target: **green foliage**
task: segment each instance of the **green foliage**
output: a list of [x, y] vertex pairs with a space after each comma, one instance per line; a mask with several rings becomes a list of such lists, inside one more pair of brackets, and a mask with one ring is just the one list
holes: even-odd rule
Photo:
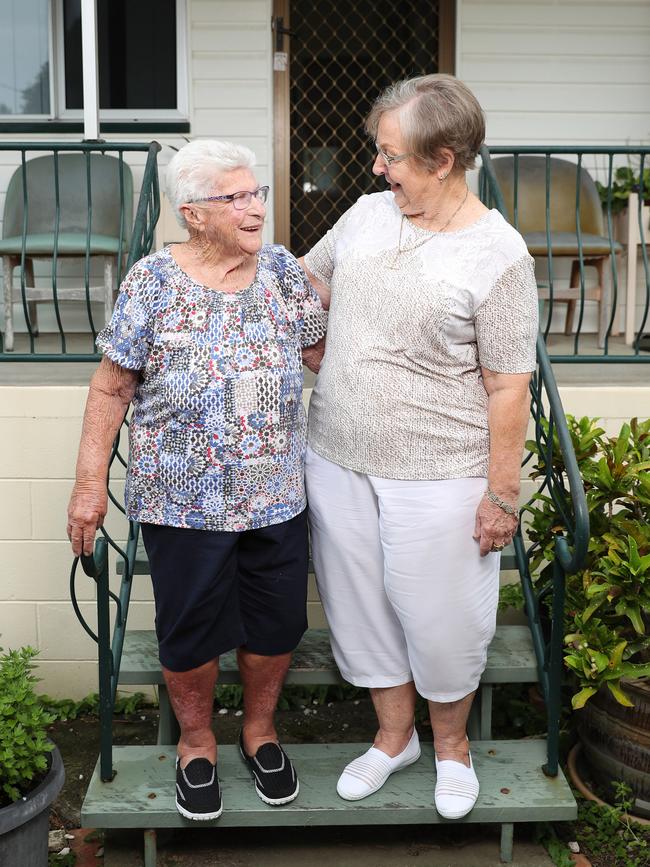
[[576, 835], [582, 847], [612, 867], [646, 867], [650, 861], [650, 828], [634, 822], [628, 814], [633, 802], [631, 789], [624, 782], [614, 782], [613, 786], [615, 793], [614, 806], [602, 806], [594, 802], [580, 800], [578, 804], [578, 819], [576, 825]]
[[226, 684], [217, 686], [215, 692], [216, 702], [222, 707], [235, 709], [241, 707], [243, 702], [243, 688], [241, 684]]
[[544, 846], [555, 867], [573, 867], [574, 863], [566, 843], [559, 839], [552, 826], [546, 824], [541, 827], [541, 833], [538, 833], [537, 842]]
[[[38, 697], [42, 707], [54, 719], [63, 721], [76, 719], [80, 716], [89, 715], [99, 715], [99, 696], [96, 692], [80, 700], [68, 699], [55, 699], [47, 695], [43, 694]], [[146, 702], [145, 693], [137, 692], [133, 694], [123, 695], [118, 694], [115, 703], [114, 714], [130, 716], [138, 712]]]
[[71, 851], [64, 855], [60, 855], [57, 853], [50, 853], [48, 857], [48, 867], [73, 867], [77, 862], [77, 858], [75, 852]]
[[[577, 796], [578, 806], [578, 816], [575, 822], [558, 830], [564, 838], [576, 840], [584, 853], [596, 863], [613, 867], [646, 867], [650, 862], [650, 828], [634, 822], [629, 815], [633, 802], [632, 792], [628, 785], [622, 782], [613, 782], [614, 805], [601, 805]], [[546, 824], [538, 829], [538, 840], [546, 849], [556, 867], [570, 867], [573, 863], [567, 844], [558, 835], [552, 825]]]
[[[565, 619], [565, 664], [576, 677], [579, 688], [572, 701], [574, 708], [581, 707], [605, 684], [619, 704], [630, 705], [621, 683], [621, 678], [649, 677], [650, 621], [650, 420], [640, 422], [636, 419], [623, 425], [617, 436], [607, 436], [595, 419], [568, 416], [567, 420], [581, 475], [584, 481], [591, 526], [591, 535], [585, 567], [578, 573], [567, 577]], [[565, 528], [553, 498], [539, 493], [525, 510], [528, 514], [528, 534], [536, 549], [530, 563], [534, 581], [543, 583], [550, 579], [555, 538]], [[546, 459], [533, 441], [527, 445], [538, 457], [531, 476], [538, 479], [546, 474]], [[553, 449], [553, 470], [560, 475], [565, 471], [559, 447]]]
[[[283, 710], [297, 709], [303, 706], [321, 705], [331, 701], [339, 701], [353, 699], [367, 694], [367, 690], [347, 684], [333, 685], [298, 685], [292, 684], [284, 687], [278, 702], [278, 709]], [[216, 701], [219, 706], [231, 709], [241, 708], [243, 701], [243, 687], [239, 684], [217, 685], [215, 692]]]
[[512, 683], [514, 684], [495, 684], [493, 691], [492, 730], [498, 733], [499, 738], [514, 739], [544, 735], [547, 730], [547, 723], [546, 714], [531, 701], [529, 684]]
[[[622, 212], [627, 207], [630, 192], [640, 192], [640, 175], [627, 165], [616, 169], [613, 177], [610, 195], [610, 188], [596, 180], [596, 184], [603, 207], [607, 208], [611, 202], [611, 210], [613, 214]], [[646, 204], [650, 198], [650, 169], [646, 168], [643, 173], [643, 197]]]
[[47, 739], [46, 728], [54, 719], [41, 705], [33, 687], [39, 680], [33, 673], [33, 660], [38, 652], [29, 646], [16, 650], [11, 650], [0, 655], [0, 801], [14, 802], [30, 791], [36, 781], [48, 768], [48, 755], [54, 746]]
[[501, 586], [499, 592], [498, 610], [503, 611], [509, 609], [521, 610], [524, 606], [524, 601], [522, 585], [518, 582], [516, 583], [506, 584]]

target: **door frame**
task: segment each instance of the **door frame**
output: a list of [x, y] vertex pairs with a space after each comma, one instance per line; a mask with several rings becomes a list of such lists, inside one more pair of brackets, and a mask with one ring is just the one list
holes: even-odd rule
[[[291, 34], [278, 33], [277, 22], [281, 17], [284, 30], [290, 30], [290, 0], [273, 0], [272, 37], [273, 75], [273, 160], [274, 242], [289, 247], [290, 241], [290, 88]], [[455, 74], [456, 62], [456, 0], [438, 0], [439, 30], [439, 48], [438, 52], [439, 72]], [[287, 52], [288, 59], [284, 70], [276, 68], [276, 51]]]
[[[273, 152], [274, 174], [273, 178], [274, 190], [274, 241], [289, 248], [290, 240], [290, 89], [291, 35], [277, 33], [277, 19], [282, 18], [284, 28], [290, 29], [290, 0], [273, 0], [272, 36], [273, 74]], [[288, 53], [288, 60], [284, 70], [276, 69], [276, 55], [278, 48]]]

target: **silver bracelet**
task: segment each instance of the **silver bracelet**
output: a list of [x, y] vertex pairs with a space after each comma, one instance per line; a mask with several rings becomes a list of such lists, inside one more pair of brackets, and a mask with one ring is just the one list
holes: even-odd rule
[[497, 495], [488, 487], [484, 495], [493, 503], [506, 513], [512, 515], [518, 519], [519, 517], [519, 509], [506, 502]]

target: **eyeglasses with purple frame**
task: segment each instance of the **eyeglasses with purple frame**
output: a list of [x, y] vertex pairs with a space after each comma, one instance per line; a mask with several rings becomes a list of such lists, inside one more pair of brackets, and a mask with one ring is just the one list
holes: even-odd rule
[[269, 191], [269, 186], [262, 186], [254, 191], [239, 191], [232, 194], [206, 197], [201, 199], [195, 200], [191, 203], [201, 203], [219, 201], [231, 202], [236, 210], [244, 210], [250, 206], [253, 197], [257, 198], [261, 203], [266, 203]]

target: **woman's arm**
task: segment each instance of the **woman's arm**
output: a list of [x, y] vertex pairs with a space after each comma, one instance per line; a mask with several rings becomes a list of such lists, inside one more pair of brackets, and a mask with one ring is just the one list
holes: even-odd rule
[[322, 305], [325, 310], [329, 310], [331, 297], [330, 288], [328, 285], [318, 278], [306, 267], [304, 257], [300, 257], [298, 261], [318, 295]]
[[67, 532], [75, 555], [92, 553], [96, 529], [102, 525], [107, 509], [107, 474], [112, 445], [135, 392], [140, 372], [123, 368], [104, 356], [91, 381], [85, 411], [76, 469], [76, 479], [69, 504]]
[[[482, 372], [484, 385], [488, 395], [488, 422], [490, 438], [490, 446], [488, 472], [488, 487], [498, 498], [517, 509], [520, 488], [521, 462], [530, 410], [529, 382], [530, 373], [508, 374], [496, 373], [483, 367]], [[480, 544], [480, 552], [483, 557], [492, 550], [492, 545], [509, 545], [517, 527], [517, 517], [509, 514], [484, 496], [477, 511], [476, 526], [474, 537]]]
[[325, 353], [326, 337], [322, 337], [318, 342], [308, 347], [303, 347], [302, 352], [302, 363], [311, 371], [317, 374], [320, 369], [321, 363]]

